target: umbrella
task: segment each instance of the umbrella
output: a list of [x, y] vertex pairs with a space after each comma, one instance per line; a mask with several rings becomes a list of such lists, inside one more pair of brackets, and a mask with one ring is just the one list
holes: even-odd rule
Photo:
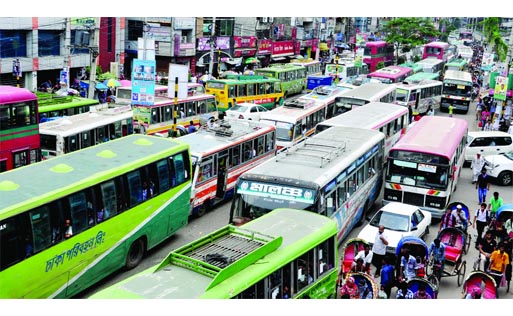
[[228, 75], [235, 75], [239, 74], [235, 71], [227, 70], [229, 71], [225, 71], [221, 73], [219, 77], [223, 78], [227, 76]]
[[95, 89], [102, 90], [107, 90], [108, 88], [109, 87], [105, 84], [100, 82], [98, 83], [96, 83], [95, 88]]
[[119, 80], [119, 84], [120, 83], [122, 87], [130, 87], [132, 83], [131, 82], [130, 80]]
[[254, 64], [259, 63], [259, 62], [258, 58], [252, 57], [247, 58], [244, 62], [244, 64]]
[[106, 79], [108, 80], [103, 81], [103, 85], [104, 84], [108, 87], [119, 87], [123, 85], [117, 80], [112, 78], [110, 79]]

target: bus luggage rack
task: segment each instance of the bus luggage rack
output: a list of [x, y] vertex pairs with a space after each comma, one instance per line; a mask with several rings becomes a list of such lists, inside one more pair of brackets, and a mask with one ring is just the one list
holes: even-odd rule
[[278, 156], [276, 162], [286, 158], [288, 160], [293, 159], [309, 164], [316, 161], [310, 158], [316, 158], [320, 160], [320, 166], [321, 168], [332, 161], [333, 159], [337, 157], [346, 150], [347, 144], [345, 141], [328, 138], [321, 138], [317, 137], [316, 139], [306, 139], [303, 144], [297, 145], [284, 150], [284, 155]]
[[223, 280], [240, 271], [266, 255], [276, 250], [282, 244], [282, 237], [274, 237], [233, 226], [228, 226], [203, 237], [192, 244], [178, 249], [171, 253], [169, 260], [165, 260], [166, 264], [177, 266], [192, 270], [210, 277], [214, 278], [210, 286], [217, 284]]
[[207, 123], [203, 125], [201, 131], [206, 131], [212, 133], [216, 136], [221, 137], [226, 137], [231, 139], [229, 140], [234, 140], [249, 133], [253, 130], [257, 130], [262, 127], [262, 123], [257, 122], [250, 120], [241, 120], [237, 119], [233, 120], [229, 119], [224, 119], [220, 120], [214, 121], [214, 126], [209, 127]]

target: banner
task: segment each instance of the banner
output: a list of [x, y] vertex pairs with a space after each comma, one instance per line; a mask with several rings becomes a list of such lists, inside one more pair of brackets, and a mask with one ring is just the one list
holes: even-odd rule
[[506, 99], [507, 90], [508, 82], [508, 77], [499, 76], [495, 77], [494, 100], [498, 100], [505, 101]]
[[134, 59], [131, 79], [132, 81], [132, 88], [131, 105], [154, 105], [155, 91], [155, 78], [156, 64], [155, 60], [146, 60]]

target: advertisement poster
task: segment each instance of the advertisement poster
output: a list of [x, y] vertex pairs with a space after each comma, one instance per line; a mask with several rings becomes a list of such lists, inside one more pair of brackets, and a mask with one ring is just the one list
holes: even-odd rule
[[177, 91], [176, 97], [182, 99], [186, 99], [188, 95], [188, 73], [189, 71], [188, 66], [184, 65], [176, 64], [169, 64], [168, 96], [174, 99], [175, 95], [176, 78], [178, 78], [178, 82]]
[[508, 83], [508, 77], [496, 76], [498, 77], [495, 77], [494, 99], [499, 100], [505, 101], [506, 100], [506, 96]]
[[131, 105], [153, 105], [155, 96], [155, 86], [156, 64], [155, 60], [146, 60], [134, 59], [131, 80], [132, 78], [132, 88]]

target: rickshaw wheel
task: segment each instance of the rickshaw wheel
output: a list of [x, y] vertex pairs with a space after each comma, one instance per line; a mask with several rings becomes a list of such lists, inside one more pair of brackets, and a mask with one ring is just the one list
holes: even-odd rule
[[463, 261], [461, 265], [459, 271], [458, 269], [457, 283], [458, 287], [459, 285], [460, 287], [463, 282], [464, 277], [466, 272], [466, 261]]
[[429, 275], [427, 279], [430, 283], [432, 283], [438, 293], [439, 287], [439, 282], [438, 278], [434, 275]]
[[470, 234], [468, 232], [465, 237], [465, 245], [464, 250], [463, 248], [465, 254], [468, 254], [469, 249], [471, 244], [471, 240], [472, 238]]

